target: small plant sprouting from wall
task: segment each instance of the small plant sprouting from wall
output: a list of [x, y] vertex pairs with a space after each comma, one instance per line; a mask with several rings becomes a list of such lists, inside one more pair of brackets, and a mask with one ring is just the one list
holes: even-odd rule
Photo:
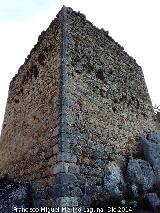
[[160, 121], [160, 105], [156, 105], [156, 103], [153, 107], [156, 117], [158, 121], [159, 123]]

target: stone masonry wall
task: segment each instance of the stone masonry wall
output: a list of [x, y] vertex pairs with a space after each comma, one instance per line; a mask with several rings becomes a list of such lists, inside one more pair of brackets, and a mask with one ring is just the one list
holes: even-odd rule
[[[117, 154], [125, 155], [134, 151], [135, 149], [135, 142], [133, 138], [145, 131], [148, 131], [155, 128], [154, 117], [152, 106], [147, 89], [141, 67], [137, 64], [135, 60], [126, 53], [121, 46], [114, 41], [105, 31], [95, 28], [91, 23], [87, 21], [83, 15], [72, 11], [70, 11], [70, 15], [68, 17], [66, 49], [66, 72], [68, 76], [68, 80], [66, 88], [67, 100], [68, 107], [66, 112], [67, 116], [66, 121], [69, 131], [74, 135], [78, 131], [78, 135], [81, 135], [81, 145], [83, 146], [82, 138], [85, 137], [89, 142], [103, 147], [107, 150], [107, 154], [113, 156]], [[77, 144], [78, 142], [77, 137], [75, 137]]]
[[108, 175], [114, 177], [118, 168], [126, 167], [127, 158], [139, 152], [135, 138], [143, 133], [147, 133], [156, 129], [153, 110], [141, 67], [137, 65], [136, 61], [125, 52], [122, 47], [111, 38], [103, 29], [99, 30], [86, 20], [84, 15], [75, 12], [70, 8], [63, 7], [56, 19], [52, 22], [47, 31], [42, 33], [37, 44], [32, 51], [19, 71], [10, 84], [9, 94], [0, 142], [1, 146], [0, 153], [0, 175], [2, 182], [4, 194], [6, 194], [6, 187], [3, 183], [6, 175], [16, 182], [24, 183], [24, 189], [26, 181], [31, 187], [31, 193], [34, 201], [32, 206], [75, 206], [91, 206], [106, 195], [105, 185]]
[[21, 66], [17, 75], [13, 79], [10, 84], [9, 94], [7, 103], [0, 144], [0, 173], [1, 177], [7, 175], [15, 181], [27, 182], [31, 182], [35, 185], [48, 186], [53, 182], [54, 174], [54, 167], [56, 163], [56, 155], [58, 151], [58, 146], [60, 122], [60, 79], [61, 59], [60, 55], [61, 53], [60, 49], [61, 35], [61, 26], [60, 21], [57, 17], [51, 24], [47, 30], [40, 35], [37, 45], [33, 49], [23, 65]]
[[131, 155], [137, 151], [137, 144], [135, 137], [141, 134], [155, 129], [154, 114], [141, 67], [137, 64], [135, 60], [126, 53], [121, 46], [112, 39], [103, 29], [99, 30], [86, 20], [84, 15], [75, 12], [68, 8], [66, 16], [65, 43], [66, 48], [65, 57], [65, 71], [66, 75], [65, 88], [65, 109], [66, 115], [64, 119], [64, 125], [66, 142], [65, 150], [68, 150], [77, 157], [77, 162], [74, 171], [72, 171], [79, 180], [80, 188], [78, 187], [76, 196], [81, 198], [81, 205], [89, 204], [91, 200], [91, 196], [98, 197], [103, 186], [103, 179], [106, 173], [108, 163], [112, 161], [119, 161], [123, 162], [124, 157]]

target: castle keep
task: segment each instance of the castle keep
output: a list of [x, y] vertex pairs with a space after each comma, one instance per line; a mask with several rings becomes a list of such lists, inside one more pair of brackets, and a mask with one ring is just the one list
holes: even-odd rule
[[18, 183], [27, 183], [31, 186], [33, 206], [52, 206], [56, 205], [77, 206], [91, 205], [94, 200], [101, 199], [104, 182], [108, 166], [114, 162], [110, 168], [116, 168], [115, 162], [119, 165], [123, 164], [128, 156], [135, 156], [139, 151], [135, 138], [140, 135], [155, 130], [154, 114], [141, 67], [137, 64], [135, 60], [126, 53], [121, 46], [110, 37], [106, 31], [97, 28], [87, 21], [84, 15], [64, 6], [57, 16], [52, 22], [47, 30], [40, 35], [37, 43], [11, 82], [10, 87], [0, 142], [0, 176], [9, 178]]

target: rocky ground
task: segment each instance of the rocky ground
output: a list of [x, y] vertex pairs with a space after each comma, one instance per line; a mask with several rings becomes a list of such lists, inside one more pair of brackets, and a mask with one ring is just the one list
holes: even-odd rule
[[[107, 167], [106, 175], [104, 179], [103, 193], [104, 195], [102, 200], [92, 204], [95, 208], [98, 207], [103, 207], [106, 212], [108, 211], [108, 206], [113, 206], [118, 208], [124, 206], [126, 209], [130, 207], [134, 212], [160, 212], [160, 133], [153, 133], [148, 135], [145, 137], [140, 137], [137, 141], [139, 148], [139, 152], [133, 156], [129, 156], [122, 162], [118, 161], [110, 162]], [[12, 206], [27, 207], [32, 206], [32, 195], [30, 186], [26, 184], [16, 183], [3, 177], [0, 181], [0, 212], [5, 213], [9, 213], [14, 211], [10, 210], [14, 207]]]
[[106, 189], [108, 195], [110, 195], [106, 199], [106, 207], [110, 203], [111, 205], [115, 205], [120, 206], [118, 205], [130, 206], [136, 212], [160, 212], [160, 133], [154, 133], [153, 134], [149, 134], [145, 137], [138, 138], [139, 152], [134, 156], [130, 156], [124, 161], [125, 167], [122, 167], [115, 162], [111, 162], [108, 168], [108, 173], [105, 178], [104, 182], [104, 186]]

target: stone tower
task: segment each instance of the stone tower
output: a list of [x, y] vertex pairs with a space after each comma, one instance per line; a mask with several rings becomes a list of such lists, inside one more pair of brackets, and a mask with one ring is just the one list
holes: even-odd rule
[[33, 206], [52, 206], [56, 205], [73, 206], [84, 206], [100, 196], [106, 169], [106, 165], [111, 161], [117, 161], [122, 160], [127, 156], [137, 152], [137, 146], [135, 138], [141, 134], [155, 129], [154, 114], [141, 67], [137, 64], [135, 60], [126, 53], [121, 46], [110, 37], [106, 31], [98, 29], [86, 20], [85, 16], [74, 11], [70, 8], [63, 7], [57, 16], [52, 22], [47, 30], [40, 35], [37, 43], [23, 64], [19, 69], [18, 73], [11, 81], [3, 126], [1, 134], [0, 149], [0, 173], [1, 177], [7, 176], [17, 182], [24, 183], [29, 183], [32, 191]]

